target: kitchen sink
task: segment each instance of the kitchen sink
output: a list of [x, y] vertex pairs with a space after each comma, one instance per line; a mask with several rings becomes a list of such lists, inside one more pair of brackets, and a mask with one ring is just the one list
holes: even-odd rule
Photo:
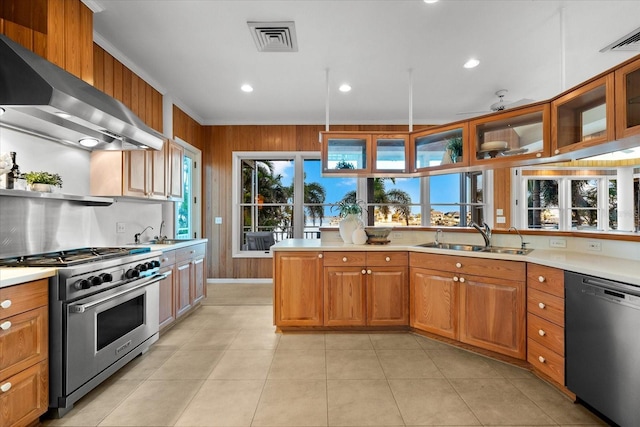
[[444, 243], [429, 242], [417, 245], [419, 247], [442, 249], [477, 252], [518, 255], [526, 255], [532, 251], [532, 249], [526, 249], [503, 247], [490, 247], [475, 245]]
[[486, 248], [483, 246], [472, 245], [462, 244], [440, 243], [432, 242], [416, 245], [420, 247], [431, 248], [444, 249], [464, 251], [482, 251]]
[[172, 239], [166, 238], [168, 239], [153, 239], [148, 241], [136, 243], [129, 243], [127, 244], [140, 246], [151, 245], [170, 245], [187, 242], [195, 240], [196, 239]]

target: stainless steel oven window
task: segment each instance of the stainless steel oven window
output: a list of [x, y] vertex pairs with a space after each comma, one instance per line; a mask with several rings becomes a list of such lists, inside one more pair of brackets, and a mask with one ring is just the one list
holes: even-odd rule
[[137, 297], [97, 314], [97, 332], [96, 351], [100, 350], [144, 324], [145, 299], [143, 294]]

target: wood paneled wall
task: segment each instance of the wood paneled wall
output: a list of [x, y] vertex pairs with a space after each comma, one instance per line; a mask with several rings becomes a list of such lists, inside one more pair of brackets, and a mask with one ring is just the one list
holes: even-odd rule
[[[272, 258], [232, 258], [232, 152], [239, 151], [320, 151], [319, 132], [324, 130], [324, 125], [284, 125], [282, 126], [205, 126], [203, 158], [204, 167], [203, 178], [204, 211], [203, 218], [204, 236], [208, 238], [208, 275], [213, 278], [272, 278]], [[407, 126], [331, 126], [331, 131], [407, 131]], [[222, 217], [224, 224], [214, 225], [214, 217]]]
[[94, 87], [102, 91], [120, 101], [149, 126], [162, 133], [163, 129], [163, 103], [162, 94], [133, 72], [101, 47], [94, 42], [93, 46], [94, 66]]
[[202, 126], [196, 121], [175, 105], [173, 105], [173, 136], [178, 137], [204, 152], [204, 142], [203, 138], [204, 132], [204, 127]]
[[0, 32], [34, 52], [89, 83], [93, 84], [93, 12], [79, 0], [0, 0]]
[[505, 223], [498, 224], [495, 220], [494, 223], [494, 228], [499, 229], [508, 229], [511, 225], [511, 168], [498, 168], [493, 170], [493, 180], [494, 198], [492, 206], [494, 218], [497, 218], [496, 209], [503, 209], [503, 215], [505, 218]]

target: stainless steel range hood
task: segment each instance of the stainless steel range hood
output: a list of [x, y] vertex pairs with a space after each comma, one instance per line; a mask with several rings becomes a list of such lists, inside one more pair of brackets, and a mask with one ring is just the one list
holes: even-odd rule
[[108, 150], [161, 149], [166, 139], [163, 135], [149, 127], [122, 103], [25, 48], [3, 35], [0, 35], [0, 107], [5, 111], [0, 117], [0, 126], [15, 129], [79, 147], [79, 141], [89, 138], [97, 139], [97, 145], [90, 148], [94, 150]]

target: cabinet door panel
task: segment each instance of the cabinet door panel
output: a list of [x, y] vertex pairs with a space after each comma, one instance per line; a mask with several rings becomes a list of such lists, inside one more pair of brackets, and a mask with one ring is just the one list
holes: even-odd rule
[[408, 306], [409, 298], [408, 275], [406, 267], [372, 267], [368, 269], [367, 288], [367, 323], [370, 325], [395, 325], [400, 326], [409, 324]]
[[411, 273], [411, 309], [410, 318], [412, 327], [453, 339], [458, 339], [458, 282], [453, 280], [453, 274], [449, 274], [431, 270], [412, 268]]
[[46, 306], [15, 315], [2, 320], [3, 323], [11, 323], [7, 330], [0, 330], [0, 380], [16, 374], [29, 366], [46, 359], [48, 355], [48, 310]]
[[147, 152], [142, 150], [137, 151], [128, 151], [124, 153], [124, 176], [123, 195], [139, 197], [147, 197], [148, 190], [147, 185], [148, 181], [149, 167], [147, 159]]
[[46, 360], [21, 371], [13, 376], [3, 380], [2, 384], [11, 383], [11, 387], [8, 391], [0, 393], [0, 426], [25, 426], [32, 425], [36, 419], [47, 410], [48, 404], [48, 361]]
[[322, 254], [317, 252], [276, 252], [274, 256], [274, 276], [276, 280], [274, 284], [274, 321], [277, 326], [323, 326], [323, 289]]
[[324, 271], [324, 324], [328, 326], [359, 325], [365, 325], [366, 321], [365, 312], [366, 303], [365, 294], [365, 290], [366, 276], [363, 272], [363, 267], [325, 267]]
[[162, 273], [168, 273], [169, 275], [164, 279], [159, 282], [159, 325], [161, 329], [175, 321], [175, 296], [173, 266], [159, 270]]
[[190, 293], [191, 271], [191, 262], [190, 260], [177, 265], [176, 288], [176, 318], [180, 317], [188, 311], [191, 307], [190, 300], [191, 302]]
[[192, 305], [197, 303], [204, 298], [205, 294], [204, 262], [204, 258], [203, 257], [192, 260], [192, 270], [193, 275], [192, 280], [193, 285], [192, 292], [192, 299], [193, 297]]
[[524, 282], [519, 282], [469, 276], [464, 276], [464, 282], [460, 286], [460, 341], [503, 354], [522, 359], [526, 358], [525, 327], [525, 315]]

